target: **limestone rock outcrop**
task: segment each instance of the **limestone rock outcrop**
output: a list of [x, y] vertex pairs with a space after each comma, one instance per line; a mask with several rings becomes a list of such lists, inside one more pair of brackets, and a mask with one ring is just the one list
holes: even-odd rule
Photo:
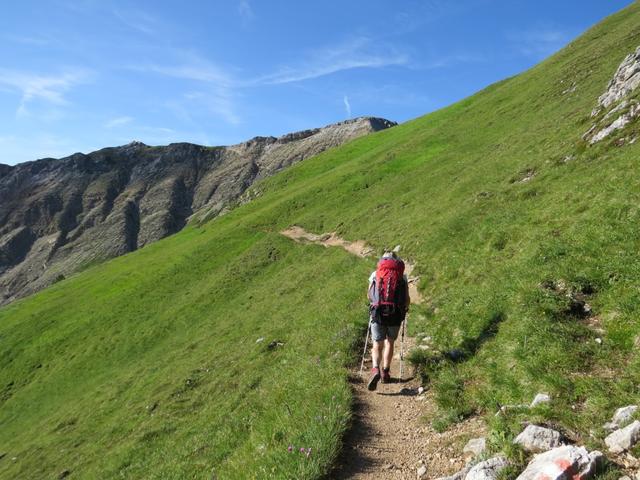
[[[635, 93], [640, 85], [640, 46], [634, 52], [625, 57], [610, 81], [605, 92], [598, 99], [598, 106], [592, 111], [591, 116], [596, 121], [587, 132], [583, 135], [583, 139], [593, 145], [613, 135], [626, 127], [640, 117], [640, 104]], [[636, 141], [635, 136], [628, 141], [632, 143]], [[623, 144], [627, 139], [618, 139]]]

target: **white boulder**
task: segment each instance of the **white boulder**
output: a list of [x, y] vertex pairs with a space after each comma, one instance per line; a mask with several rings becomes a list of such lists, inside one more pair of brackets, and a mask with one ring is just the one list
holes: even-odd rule
[[508, 460], [503, 457], [498, 456], [479, 463], [472, 467], [464, 478], [467, 480], [496, 480], [501, 470], [502, 470], [509, 465]]
[[517, 478], [517, 480], [538, 480], [542, 478], [549, 480], [564, 480], [568, 478], [579, 478], [586, 480], [594, 474], [602, 460], [602, 453], [595, 451], [590, 454], [585, 447], [580, 447], [568, 445], [558, 447], [541, 454], [535, 455], [527, 467]]
[[544, 452], [560, 446], [563, 444], [561, 434], [555, 430], [535, 425], [529, 425], [514, 439], [514, 443], [520, 445], [525, 451], [532, 452]]
[[630, 405], [617, 409], [613, 416], [612, 421], [615, 424], [620, 428], [624, 427], [632, 421], [633, 417], [637, 411], [639, 407], [636, 405]]
[[605, 438], [605, 443], [611, 453], [621, 453], [633, 447], [640, 439], [640, 421], [636, 421], [625, 427], [612, 433]]

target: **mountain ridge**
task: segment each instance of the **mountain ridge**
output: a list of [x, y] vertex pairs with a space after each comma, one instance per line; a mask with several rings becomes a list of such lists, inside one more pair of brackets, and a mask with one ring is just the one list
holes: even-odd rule
[[363, 135], [394, 126], [395, 122], [375, 117], [360, 117], [322, 127], [294, 132], [278, 137], [256, 137], [236, 145], [211, 147], [182, 142], [153, 147], [137, 141], [121, 146], [104, 148], [87, 154], [77, 153], [60, 159], [44, 158], [11, 166], [0, 165], [0, 262], [0, 305], [34, 292], [83, 268], [88, 264], [126, 253], [181, 230], [195, 213], [209, 219], [225, 211], [255, 182], [304, 159]]

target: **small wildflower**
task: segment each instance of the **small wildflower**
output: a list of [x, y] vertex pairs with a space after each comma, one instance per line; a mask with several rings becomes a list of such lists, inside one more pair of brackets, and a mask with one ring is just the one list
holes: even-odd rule
[[289, 451], [287, 452], [292, 452], [293, 450], [293, 446], [291, 445], [289, 445], [287, 449]]
[[300, 452], [304, 453], [305, 452], [305, 448], [304, 447], [300, 447]]

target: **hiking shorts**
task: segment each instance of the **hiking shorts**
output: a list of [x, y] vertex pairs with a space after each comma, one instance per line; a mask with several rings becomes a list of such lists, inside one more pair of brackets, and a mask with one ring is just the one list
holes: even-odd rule
[[400, 326], [393, 326], [383, 325], [376, 322], [371, 322], [371, 334], [374, 341], [377, 342], [383, 341], [387, 338], [393, 341], [397, 339], [400, 330]]

